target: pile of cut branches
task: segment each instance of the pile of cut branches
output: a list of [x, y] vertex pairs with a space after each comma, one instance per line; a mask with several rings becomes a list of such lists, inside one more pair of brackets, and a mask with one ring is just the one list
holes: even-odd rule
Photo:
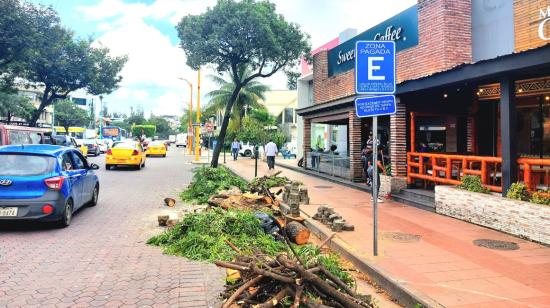
[[286, 177], [277, 176], [282, 172], [280, 171], [272, 175], [263, 175], [265, 176], [255, 178], [249, 183], [248, 188], [252, 193], [266, 194], [271, 188], [284, 186], [286, 184], [290, 183], [290, 180]]
[[236, 246], [230, 244], [240, 255], [232, 262], [218, 261], [214, 263], [220, 267], [239, 272], [240, 279], [238, 283], [227, 287], [222, 295], [226, 299], [222, 307], [226, 308], [233, 307], [274, 307], [280, 304], [285, 307], [298, 307], [302, 305], [309, 307], [374, 307], [369, 296], [361, 296], [357, 294], [350, 288], [350, 284], [344, 281], [325, 267], [322, 263], [309, 263], [300, 260], [299, 253], [293, 250], [294, 258], [289, 257], [286, 253], [281, 253], [273, 258], [262, 254], [242, 255]]

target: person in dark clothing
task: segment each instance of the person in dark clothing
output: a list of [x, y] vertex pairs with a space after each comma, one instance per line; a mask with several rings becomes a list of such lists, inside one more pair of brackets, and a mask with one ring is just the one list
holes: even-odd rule
[[[382, 149], [378, 149], [377, 162], [378, 171], [377, 176], [377, 188], [378, 192], [380, 191], [380, 187], [381, 183], [380, 178], [380, 173], [382, 173], [386, 176], [386, 173], [384, 165], [384, 157]], [[366, 158], [367, 160], [367, 171], [368, 179], [369, 177], [371, 183], [373, 183], [374, 171], [373, 162], [373, 158], [374, 152], [371, 150], [369, 154], [368, 154]], [[384, 201], [379, 197], [377, 202], [381, 203]]]

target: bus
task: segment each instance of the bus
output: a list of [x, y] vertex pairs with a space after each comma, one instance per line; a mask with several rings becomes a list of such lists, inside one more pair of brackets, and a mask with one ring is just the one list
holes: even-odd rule
[[110, 139], [114, 141], [120, 141], [126, 138], [127, 138], [127, 131], [117, 126], [105, 126], [103, 127], [102, 128], [102, 133], [103, 139]]
[[64, 127], [56, 126], [55, 128], [54, 126], [55, 132], [55, 134], [62, 135], [67, 135], [75, 138], [76, 139], [84, 139], [86, 138], [85, 133], [86, 135], [86, 128], [82, 127], [69, 127], [69, 132], [67, 133]]

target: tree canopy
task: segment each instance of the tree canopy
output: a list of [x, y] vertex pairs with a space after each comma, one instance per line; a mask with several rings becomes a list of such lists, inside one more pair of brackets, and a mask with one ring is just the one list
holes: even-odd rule
[[13, 117], [16, 117], [28, 120], [32, 114], [35, 109], [29, 98], [20, 95], [4, 92], [0, 92], [0, 115], [6, 118], [7, 125], [12, 121]]
[[55, 121], [57, 125], [62, 126], [67, 133], [69, 127], [85, 127], [89, 125], [90, 119], [89, 114], [85, 110], [80, 108], [73, 102], [69, 100], [62, 100], [55, 102], [54, 109], [55, 107]]
[[[265, 100], [265, 92], [269, 90], [269, 87], [257, 81], [252, 80], [241, 88], [238, 94], [232, 110], [232, 116], [235, 121], [238, 121], [238, 126], [241, 127], [242, 119], [248, 110], [263, 107], [259, 100]], [[219, 75], [215, 76], [210, 76], [219, 88], [206, 94], [206, 97], [210, 99], [207, 109], [209, 111], [214, 111], [213, 113], [224, 110], [231, 95], [236, 86], [236, 84], [232, 81], [231, 76], [226, 77]], [[250, 69], [246, 66], [241, 66], [239, 69], [239, 75], [242, 80], [247, 79], [252, 73]]]
[[[268, 1], [241, 0], [219, 0], [216, 5], [200, 15], [190, 15], [183, 17], [177, 27], [181, 45], [187, 56], [187, 64], [194, 69], [198, 69], [202, 66], [211, 65], [219, 72], [228, 72], [235, 84], [233, 91], [227, 102], [221, 129], [218, 138], [218, 142], [213, 154], [211, 165], [217, 167], [219, 155], [224, 141], [232, 108], [242, 87], [257, 78], [263, 78], [273, 76], [277, 71], [288, 69], [297, 65], [300, 57], [308, 54], [310, 50], [309, 38], [307, 34], [303, 33], [297, 24], [286, 21], [282, 15], [276, 13], [276, 6]], [[242, 78], [241, 66], [249, 66], [252, 72], [247, 78]]]
[[19, 0], [0, 0], [0, 63], [0, 74], [3, 80], [0, 85], [4, 88], [11, 86], [15, 77], [22, 78], [24, 87], [37, 87], [43, 92], [40, 98], [40, 104], [29, 120], [30, 124], [34, 126], [44, 109], [58, 99], [65, 99], [73, 90], [84, 89], [92, 95], [108, 94], [116, 89], [121, 80], [120, 72], [127, 60], [126, 56], [116, 57], [109, 56], [109, 49], [101, 47], [92, 47], [92, 39], [77, 39], [72, 31], [62, 26], [57, 12], [50, 7], [46, 7]]

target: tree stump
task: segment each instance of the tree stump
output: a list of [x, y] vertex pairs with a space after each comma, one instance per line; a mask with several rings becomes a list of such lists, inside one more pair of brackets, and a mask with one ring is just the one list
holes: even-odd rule
[[309, 239], [310, 235], [310, 230], [303, 225], [298, 222], [293, 221], [286, 224], [285, 231], [289, 239], [293, 242], [299, 245], [302, 245], [307, 243]]
[[159, 226], [166, 226], [167, 224], [168, 219], [169, 221], [169, 216], [167, 215], [158, 215], [158, 222]]

